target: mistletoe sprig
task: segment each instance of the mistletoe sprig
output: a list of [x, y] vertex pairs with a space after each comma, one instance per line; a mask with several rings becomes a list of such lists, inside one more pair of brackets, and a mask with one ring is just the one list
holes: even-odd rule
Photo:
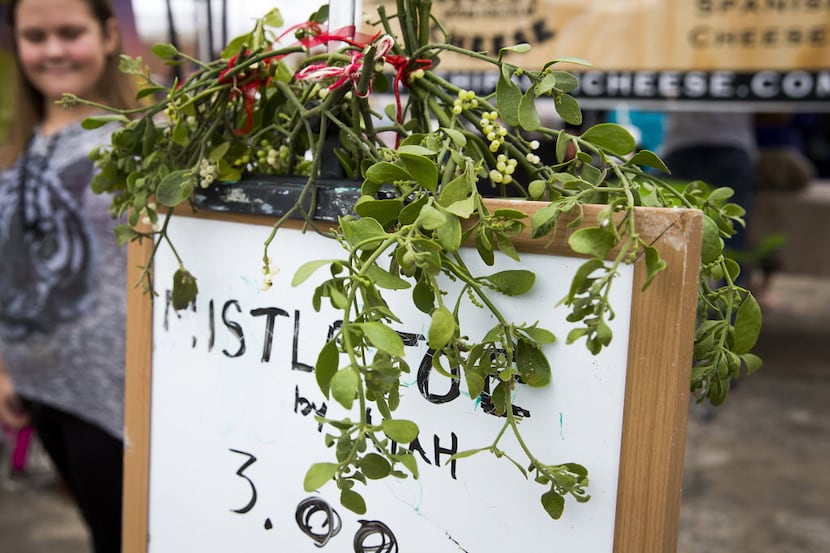
[[[277, 220], [263, 247], [264, 287], [271, 284], [270, 242], [288, 217], [302, 217], [310, 227], [323, 158], [334, 150], [346, 177], [363, 182], [353, 216], [342, 218], [332, 234], [345, 251], [341, 259], [312, 261], [298, 270], [293, 283], [300, 286], [313, 272], [327, 268], [330, 276], [314, 290], [313, 307], [319, 310], [326, 301], [342, 314], [342, 325], [319, 353], [314, 372], [322, 392], [357, 416], [340, 420], [321, 418], [335, 461], [315, 463], [305, 476], [304, 488], [314, 490], [334, 480], [344, 505], [360, 514], [367, 509], [356, 484], [383, 477], [419, 476], [415, 457], [406, 448], [419, 435], [417, 422], [396, 418], [402, 374], [409, 372], [401, 336], [389, 327], [400, 320], [387, 300], [389, 293], [408, 290], [413, 304], [430, 318], [428, 341], [434, 370], [464, 382], [474, 399], [487, 388], [494, 412], [505, 421], [491, 445], [456, 454], [455, 459], [486, 452], [508, 460], [525, 476], [542, 485], [541, 505], [552, 518], [561, 517], [567, 496], [587, 502], [588, 469], [577, 463], [541, 461], [523, 437], [511, 397], [517, 386], [548, 386], [552, 373], [543, 349], [557, 338], [535, 322], [512, 320], [496, 306], [495, 295], [519, 296], [533, 288], [535, 274], [519, 270], [474, 274], [460, 253], [463, 244], [491, 267], [498, 253], [519, 260], [513, 238], [527, 227], [534, 239], [550, 240], [560, 223], [579, 228], [569, 234], [568, 245], [585, 259], [561, 299], [572, 325], [566, 343], [583, 340], [591, 353], [599, 353], [613, 338], [608, 322], [616, 315], [608, 299], [620, 265], [644, 258], [650, 283], [666, 267], [658, 252], [638, 235], [634, 211], [637, 206], [700, 208], [705, 216], [694, 367], [690, 388], [703, 400], [721, 403], [744, 366], [751, 373], [761, 362], [751, 351], [760, 330], [760, 309], [751, 294], [736, 283], [739, 266], [724, 255], [724, 242], [743, 221], [743, 209], [729, 201], [731, 189], [712, 189], [703, 183], [673, 183], [654, 174], [669, 171], [655, 153], [637, 149], [633, 137], [621, 126], [600, 123], [577, 135], [542, 125], [536, 103], [551, 100], [564, 121], [579, 126], [583, 117], [573, 95], [577, 78], [556, 68], [581, 60], [560, 57], [533, 71], [512, 63], [531, 47], [525, 43], [502, 49], [496, 57], [431, 40], [433, 28], [444, 31], [424, 0], [398, 0], [396, 15], [378, 9], [375, 36], [324, 32], [325, 8], [286, 33], [276, 34], [283, 21], [275, 9], [257, 22], [252, 32], [233, 40], [220, 59], [208, 62], [194, 61], [167, 44], [153, 50], [170, 63], [187, 63], [198, 67], [186, 79], [168, 86], [155, 82], [140, 60], [125, 59], [122, 68], [144, 80], [141, 98], [157, 98], [135, 113], [120, 112], [87, 120], [87, 127], [121, 120], [110, 146], [92, 153], [100, 170], [93, 189], [113, 194], [112, 212], [129, 220], [115, 229], [120, 242], [151, 239], [156, 249], [168, 243], [180, 263], [172, 288], [173, 307], [184, 309], [196, 299], [197, 282], [176, 251], [167, 232], [169, 217], [178, 206], [186, 205], [195, 190], [254, 174], [306, 175], [307, 184], [295, 206]], [[456, 87], [436, 72], [445, 51], [490, 65], [499, 75], [496, 90], [486, 95]], [[496, 323], [481, 339], [470, 338], [458, 313], [468, 303], [491, 314]], [[532, 217], [513, 209], [488, 209], [484, 196], [508, 194], [546, 202]], [[586, 204], [605, 204], [595, 225], [585, 225], [581, 213]], [[394, 99], [381, 114], [371, 100], [384, 91]], [[505, 435], [515, 436], [520, 452], [508, 452], [499, 444]], [[383, 417], [379, 422], [366, 418], [370, 402]], [[142, 281], [151, 290], [150, 264]], [[552, 161], [541, 160], [546, 151], [552, 152]], [[461, 287], [451, 294], [449, 281]]]
[[[383, 417], [381, 425], [372, 425], [363, 414], [356, 422], [319, 419], [340, 433], [327, 435], [327, 444], [336, 445], [337, 463], [319, 463], [311, 466], [304, 484], [309, 491], [334, 478], [340, 490], [342, 504], [360, 513], [366, 511], [362, 496], [354, 490], [354, 482], [393, 475], [418, 474], [412, 453], [390, 443], [409, 445], [417, 436], [418, 428], [415, 422], [395, 419], [393, 413], [400, 401], [401, 374], [411, 371], [405, 359], [403, 338], [389, 326], [400, 321], [384, 297], [385, 292], [411, 289], [413, 304], [431, 318], [427, 340], [434, 369], [453, 379], [464, 378], [472, 397], [478, 397], [487, 385], [495, 413], [506, 420], [494, 443], [486, 448], [456, 454], [454, 460], [485, 450], [509, 459], [524, 475], [535, 471], [537, 481], [551, 488], [542, 497], [543, 506], [555, 519], [561, 515], [566, 493], [581, 501], [586, 501], [587, 469], [576, 463], [549, 465], [536, 458], [522, 438], [518, 425], [520, 417], [512, 408], [511, 398], [517, 384], [543, 388], [551, 382], [551, 368], [541, 348], [555, 341], [553, 333], [534, 324], [510, 322], [493, 303], [490, 294], [520, 295], [532, 289], [536, 276], [530, 271], [510, 270], [475, 277], [460, 254], [461, 246], [474, 235], [488, 237], [487, 242], [479, 240], [479, 251], [492, 260], [495, 244], [510, 244], [510, 237], [523, 229], [525, 214], [505, 208], [490, 213], [478, 192], [474, 170], [460, 173], [454, 184], [435, 194], [440, 158], [464, 156], [464, 141], [456, 142], [458, 137], [440, 130], [427, 135], [407, 137], [398, 149], [384, 151], [390, 160], [367, 171], [364, 192], [390, 182], [388, 172], [396, 172], [397, 200], [377, 199], [367, 193], [354, 207], [360, 218], [341, 218], [337, 238], [349, 256], [343, 260], [311, 261], [299, 269], [292, 284], [299, 285], [315, 271], [328, 265], [331, 277], [315, 288], [314, 307], [318, 310], [325, 299], [342, 314], [342, 325], [321, 351], [314, 369], [321, 390], [346, 408], [365, 414], [368, 401], [374, 403]], [[459, 312], [465, 301], [490, 312], [498, 322], [480, 341], [473, 343], [463, 334]], [[520, 463], [498, 447], [499, 441], [508, 430], [515, 435], [527, 459]], [[440, 279], [442, 275], [462, 285], [453, 298]]]

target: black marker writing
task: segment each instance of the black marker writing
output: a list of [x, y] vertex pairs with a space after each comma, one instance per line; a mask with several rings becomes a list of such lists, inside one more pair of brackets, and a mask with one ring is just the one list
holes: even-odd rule
[[228, 449], [232, 452], [246, 456], [248, 459], [236, 472], [236, 474], [247, 481], [251, 488], [252, 495], [248, 503], [240, 509], [232, 509], [232, 511], [240, 514], [244, 514], [250, 511], [254, 506], [257, 500], [257, 492], [254, 483], [243, 472], [258, 459], [255, 456], [249, 453], [243, 451], [232, 449]]
[[228, 319], [228, 309], [232, 306], [236, 307], [236, 310], [241, 313], [241, 309], [238, 300], [230, 300], [225, 303], [222, 312], [222, 320], [225, 325], [237, 339], [239, 342], [239, 348], [236, 353], [232, 354], [225, 349], [222, 350], [224, 354], [229, 357], [238, 357], [244, 354], [246, 350], [244, 333], [241, 325], [237, 322]]
[[275, 320], [276, 316], [289, 316], [288, 312], [282, 309], [274, 307], [256, 308], [250, 310], [250, 314], [255, 317], [266, 315], [266, 321], [265, 337], [263, 343], [262, 362], [267, 362], [270, 360], [272, 348]]
[[[485, 383], [484, 388], [480, 395], [481, 401], [481, 405], [483, 412], [495, 416], [501, 416], [496, 413], [495, 406], [492, 401], [492, 397], [490, 393], [490, 382], [492, 377], [489, 374], [485, 379]], [[512, 404], [512, 412], [514, 416], [522, 418], [529, 418], [531, 415], [530, 411], [515, 404]], [[517, 381], [519, 380], [517, 375], [516, 377]]]
[[215, 309], [214, 300], [211, 299], [209, 302], [209, 325], [208, 332], [209, 330], [208, 343], [208, 352], [212, 351], [214, 346], [215, 340]]
[[[323, 401], [319, 407], [315, 405], [315, 403], [300, 395], [298, 386], [295, 386], [295, 395], [294, 412], [302, 414], [303, 416], [307, 416], [313, 413], [321, 417], [324, 417], [327, 411], [327, 404]], [[322, 432], [323, 424], [319, 422], [318, 427], [318, 432]]]
[[300, 332], [300, 311], [295, 309], [294, 314], [293, 341], [292, 344], [292, 369], [307, 372], [313, 372], [313, 366], [298, 361], [299, 338]]
[[[410, 452], [417, 452], [425, 463], [437, 466], [441, 466], [441, 455], [446, 454], [449, 456], [455, 455], [458, 451], [458, 437], [454, 432], [450, 432], [451, 445], [449, 448], [441, 447], [441, 438], [437, 435], [433, 433], [433, 458], [431, 461], [420, 441], [420, 436], [410, 443], [408, 448]], [[457, 479], [456, 472], [456, 461], [454, 458], [450, 463], [450, 471], [452, 479]], [[393, 446], [393, 453], [397, 450], [396, 446]]]
[[398, 553], [398, 546], [396, 538], [390, 528], [382, 522], [374, 520], [360, 520], [361, 526], [355, 534], [353, 542], [354, 553]]
[[[312, 539], [317, 547], [322, 547], [326, 545], [332, 537], [338, 534], [341, 528], [341, 520], [337, 511], [333, 510], [326, 501], [318, 497], [309, 497], [300, 502], [295, 512], [295, 519], [301, 531]], [[314, 516], [321, 513], [323, 515], [322, 520]], [[316, 527], [324, 529], [317, 532]]]
[[432, 364], [435, 352], [433, 349], [429, 349], [423, 358], [419, 366], [417, 377], [417, 385], [421, 395], [431, 403], [436, 404], [448, 403], [460, 396], [460, 387], [459, 370], [457, 366], [451, 367], [451, 373], [454, 378], [450, 379], [450, 384], [449, 389], [445, 394], [441, 395], [431, 393], [429, 387], [430, 380], [429, 378], [432, 368]]

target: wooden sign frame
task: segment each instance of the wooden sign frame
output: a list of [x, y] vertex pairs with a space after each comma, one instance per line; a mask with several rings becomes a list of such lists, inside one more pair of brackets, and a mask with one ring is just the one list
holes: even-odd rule
[[[703, 213], [695, 210], [654, 208], [637, 208], [635, 218], [639, 235], [657, 250], [668, 266], [644, 291], [640, 291], [647, 277], [645, 262], [641, 257], [634, 263], [634, 275], [614, 538], [613, 552], [672, 553], [676, 551], [694, 333], [695, 325]], [[152, 245], [146, 240], [142, 243], [130, 243], [128, 255], [128, 320], [126, 352], [126, 370], [123, 547], [124, 553], [146, 553], [148, 545], [149, 486], [151, 435], [152, 329], [152, 299], [141, 288], [133, 286], [150, 255]], [[516, 244], [521, 251], [574, 257], [567, 245], [567, 236], [575, 230], [561, 224], [553, 241], [530, 239], [529, 235], [522, 236]], [[271, 217], [210, 212], [202, 212], [194, 216], [210, 219], [268, 225], [274, 224]], [[490, 207], [512, 207], [531, 214], [547, 204], [536, 202], [489, 200]], [[586, 206], [583, 225], [595, 225], [597, 213], [603, 206]]]

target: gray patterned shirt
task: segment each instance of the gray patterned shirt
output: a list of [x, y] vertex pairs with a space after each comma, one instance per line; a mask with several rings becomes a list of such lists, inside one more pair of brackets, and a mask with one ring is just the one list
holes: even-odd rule
[[[53, 285], [61, 292], [46, 299], [50, 302], [61, 303], [61, 298], [78, 296], [70, 316], [57, 317], [55, 324], [14, 337], [0, 338], [0, 354], [20, 396], [58, 408], [97, 425], [118, 438], [123, 437], [124, 347], [126, 312], [125, 252], [117, 247], [113, 231], [114, 223], [108, 210], [110, 198], [93, 194], [89, 186], [93, 168], [87, 153], [94, 147], [108, 143], [113, 125], [89, 131], [82, 129], [79, 123], [65, 128], [52, 138], [55, 142], [49, 147], [50, 138], [37, 133], [30, 145], [28, 160], [41, 159], [37, 167], [28, 167], [25, 173], [53, 175], [76, 204], [91, 252], [83, 263], [89, 265], [89, 277]], [[20, 187], [20, 160], [0, 175], [0, 243], [11, 234], [3, 227], [3, 207]], [[11, 259], [0, 259], [0, 275], [5, 283], [18, 282], [25, 286], [18, 276], [21, 270]], [[21, 290], [11, 293], [7, 289], [3, 301], [10, 305], [17, 292], [22, 296], [30, 291]], [[58, 277], [68, 278], [68, 263], [63, 263], [56, 272]], [[39, 280], [41, 284], [50, 277], [47, 270]], [[80, 293], [70, 287], [84, 287]], [[60, 243], [50, 253], [60, 250]]]

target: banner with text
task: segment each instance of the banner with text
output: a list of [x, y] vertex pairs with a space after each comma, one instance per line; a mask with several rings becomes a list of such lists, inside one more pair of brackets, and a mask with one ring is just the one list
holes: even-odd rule
[[[581, 98], [654, 101], [712, 100], [738, 103], [755, 102], [799, 102], [820, 110], [830, 96], [830, 0], [517, 0], [509, 3], [498, 0], [433, 0], [432, 14], [445, 26], [452, 44], [497, 55], [500, 48], [523, 42], [533, 45], [531, 52], [509, 58], [525, 67], [538, 70], [549, 60], [565, 57], [580, 57], [591, 64], [590, 70], [573, 65], [563, 67], [580, 75], [581, 85], [578, 94]], [[493, 70], [485, 64], [477, 64], [453, 55], [442, 56], [440, 71], [450, 74], [460, 85], [469, 80], [472, 89], [486, 86], [489, 80], [475, 75]], [[394, 3], [389, 0], [363, 0], [364, 11], [374, 14], [379, 4], [387, 5], [387, 10], [394, 11]], [[434, 35], [435, 41], [443, 41], [442, 35]]]

